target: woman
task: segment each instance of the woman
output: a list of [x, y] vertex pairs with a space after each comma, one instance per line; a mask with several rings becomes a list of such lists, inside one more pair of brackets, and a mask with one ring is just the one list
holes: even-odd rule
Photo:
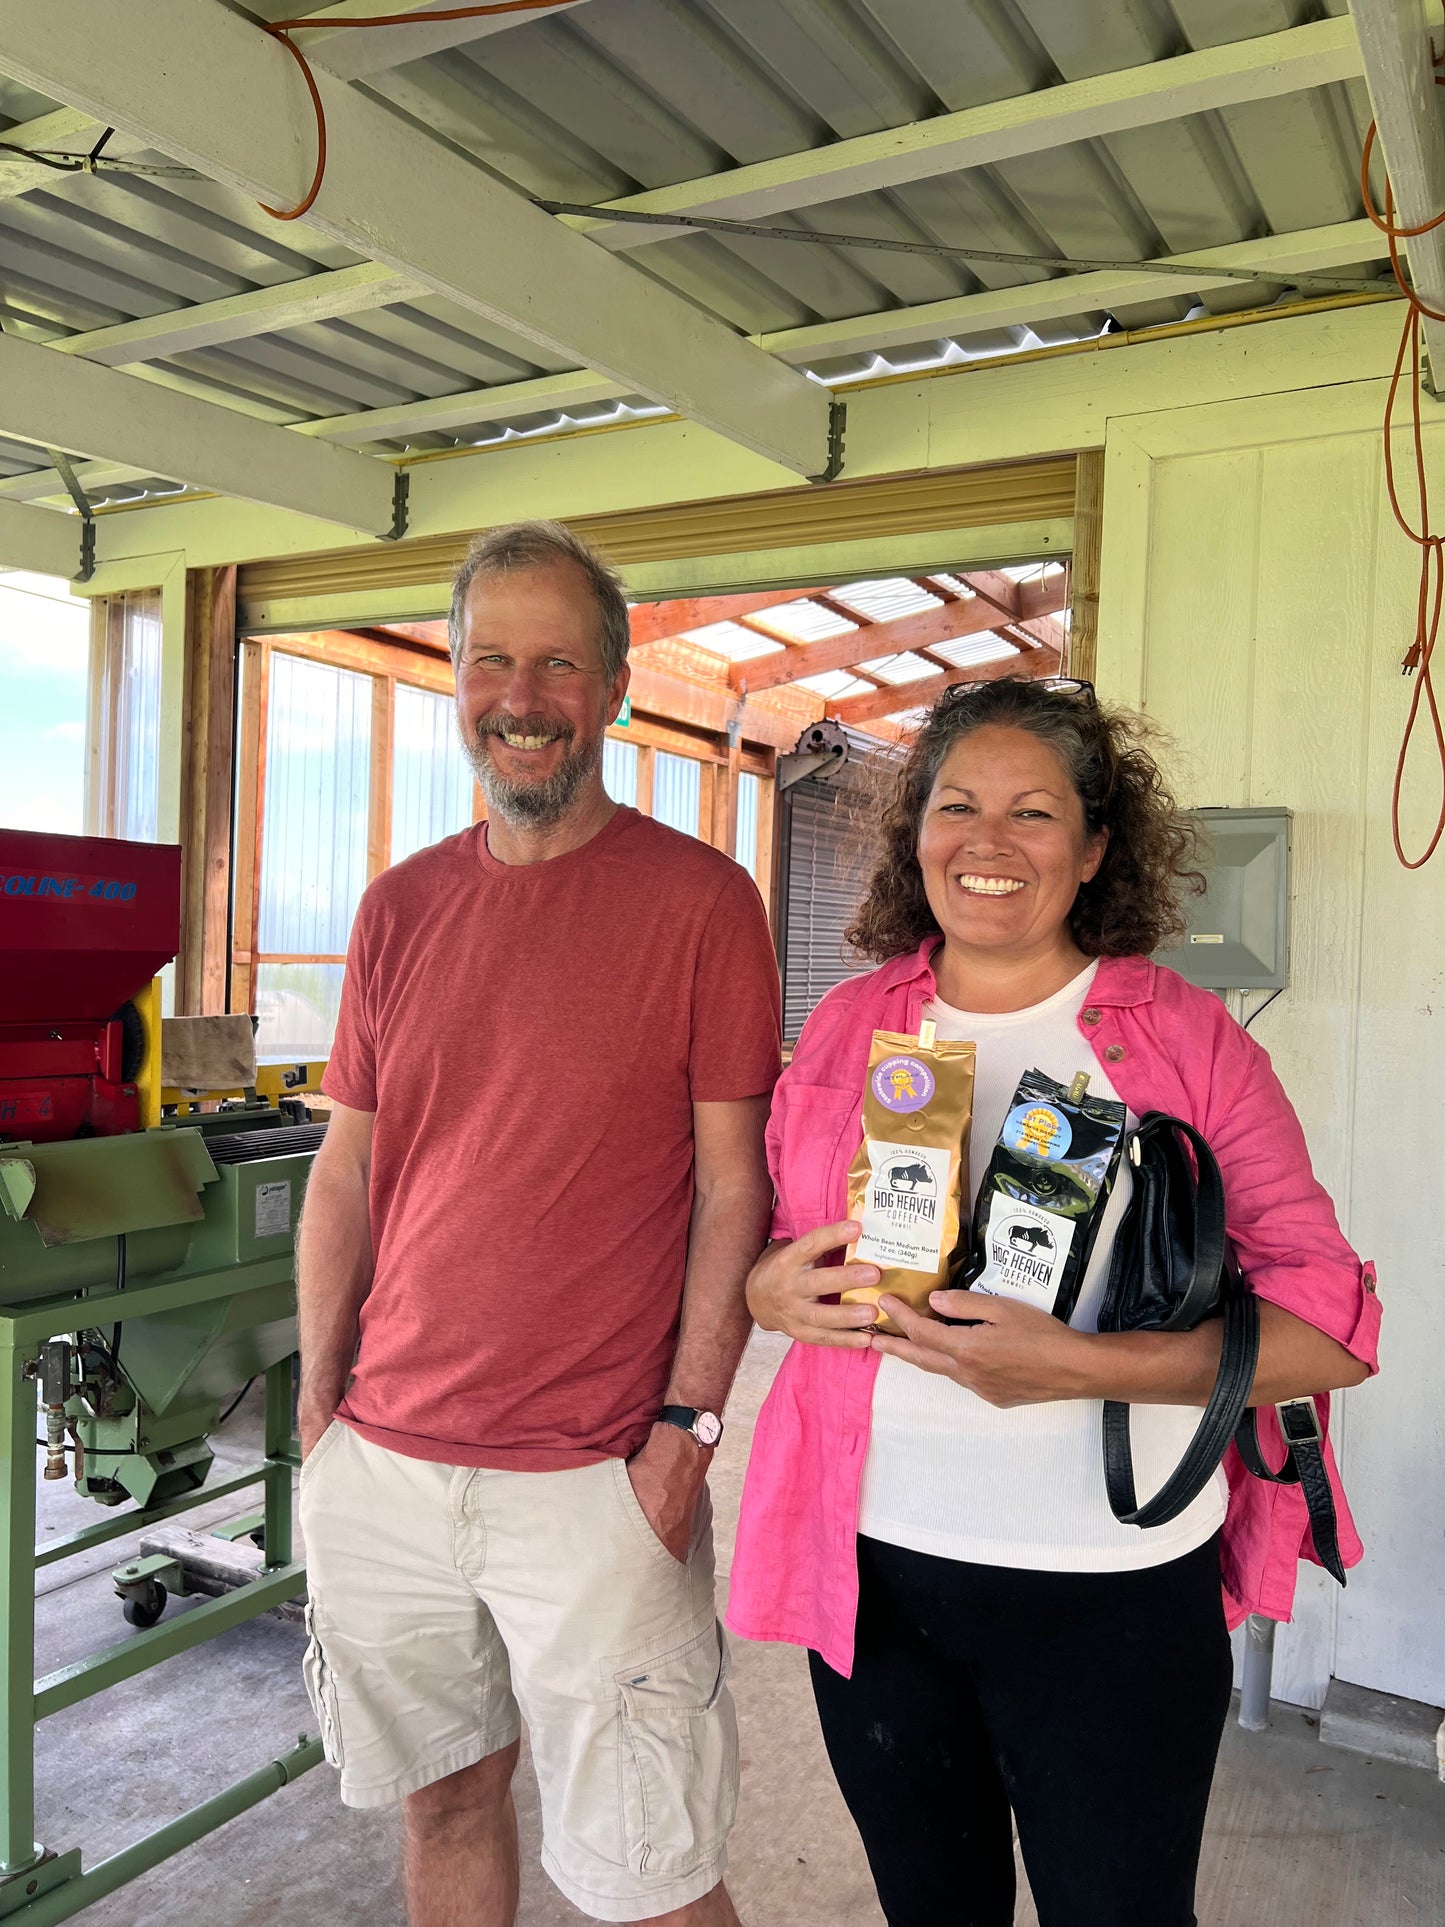
[[[748, 1472], [728, 1616], [741, 1635], [805, 1644], [830, 1762], [864, 1841], [889, 1927], [1006, 1927], [1015, 1909], [1011, 1810], [1042, 1927], [1187, 1927], [1212, 1770], [1230, 1695], [1228, 1629], [1251, 1610], [1288, 1618], [1298, 1557], [1312, 1553], [1300, 1489], [1251, 1480], [1235, 1458], [1175, 1521], [1146, 1531], [1116, 1522], [1104, 1494], [1100, 1400], [1128, 1401], [1140, 1500], [1157, 1490], [1182, 1453], [1216, 1377], [1219, 1324], [1184, 1333], [1099, 1334], [1095, 1328], [1112, 1242], [1131, 1190], [1123, 1164], [1070, 1325], [1010, 1299], [941, 1290], [933, 1309], [970, 1325], [946, 1325], [882, 1298], [904, 1337], [872, 1332], [873, 1307], [837, 1303], [841, 1288], [880, 1282], [873, 1266], [837, 1263], [859, 1225], [842, 1221], [872, 1031], [917, 1032], [921, 1017], [978, 1045], [971, 1165], [975, 1192], [1022, 1071], [1035, 1066], [1064, 1084], [1087, 1069], [1092, 1093], [1185, 1117], [1210, 1141], [1224, 1174], [1230, 1238], [1260, 1301], [1262, 1341], [1251, 1403], [1260, 1406], [1360, 1382], [1376, 1367], [1374, 1274], [1347, 1247], [1267, 1056], [1215, 999], [1147, 959], [1180, 932], [1179, 896], [1196, 885], [1191, 838], [1133, 724], [1100, 708], [1088, 683], [1003, 680], [954, 688], [932, 711], [907, 757], [882, 826], [883, 851], [850, 938], [879, 968], [833, 989], [811, 1016], [775, 1098], [768, 1145], [778, 1196], [773, 1242], [748, 1279], [756, 1322], [795, 1339], [762, 1412]], [[1345, 1563], [1361, 1551], [1329, 1460]], [[1280, 1459], [1273, 1413], [1260, 1420]]]

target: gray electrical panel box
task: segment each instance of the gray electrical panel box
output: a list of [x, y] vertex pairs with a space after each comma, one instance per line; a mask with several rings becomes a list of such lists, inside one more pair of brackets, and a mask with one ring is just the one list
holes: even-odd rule
[[1291, 811], [1283, 808], [1220, 808], [1195, 812], [1209, 839], [1204, 865], [1208, 878], [1208, 893], [1185, 904], [1191, 922], [1180, 947], [1158, 953], [1157, 959], [1203, 989], [1284, 989], [1288, 975], [1289, 862]]

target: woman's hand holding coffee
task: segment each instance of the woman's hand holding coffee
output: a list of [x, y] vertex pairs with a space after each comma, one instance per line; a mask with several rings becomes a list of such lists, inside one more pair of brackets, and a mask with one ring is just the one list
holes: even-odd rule
[[1101, 1396], [1091, 1373], [1097, 1340], [1030, 1305], [976, 1291], [944, 1290], [930, 1294], [930, 1305], [943, 1318], [972, 1321], [952, 1326], [921, 1315], [895, 1296], [883, 1295], [878, 1305], [906, 1335], [902, 1338], [880, 1333], [870, 1339], [874, 1348], [954, 1381], [999, 1408], [1058, 1400]]
[[832, 1302], [842, 1290], [877, 1285], [881, 1276], [876, 1266], [864, 1264], [826, 1266], [821, 1262], [830, 1252], [850, 1245], [862, 1232], [859, 1224], [847, 1221], [822, 1227], [793, 1242], [774, 1243], [760, 1256], [749, 1276], [746, 1288], [748, 1306], [756, 1323], [765, 1330], [775, 1330], [806, 1343], [864, 1349], [869, 1345], [877, 1310], [871, 1303], [843, 1304]]

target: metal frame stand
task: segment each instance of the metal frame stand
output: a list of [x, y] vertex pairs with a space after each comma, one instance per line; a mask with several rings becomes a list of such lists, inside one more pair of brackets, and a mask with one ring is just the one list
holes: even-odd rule
[[[305, 1591], [305, 1567], [292, 1559], [292, 1471], [300, 1460], [291, 1431], [292, 1365], [289, 1357], [266, 1370], [265, 1457], [259, 1464], [151, 1509], [128, 1508], [43, 1547], [36, 1547], [36, 1395], [25, 1369], [47, 1340], [76, 1329], [165, 1313], [210, 1297], [236, 1295], [234, 1278], [221, 1274], [129, 1289], [61, 1298], [0, 1312], [0, 1530], [7, 1570], [0, 1591], [0, 1721], [3, 1725], [3, 1777], [0, 1781], [0, 1919], [9, 1927], [53, 1927], [200, 1838], [320, 1763], [320, 1739], [302, 1735], [294, 1749], [86, 1872], [78, 1848], [57, 1852], [35, 1843], [34, 1729], [41, 1720], [209, 1640]], [[258, 1483], [264, 1486], [264, 1568], [254, 1580], [39, 1679], [34, 1678], [35, 1571]]]

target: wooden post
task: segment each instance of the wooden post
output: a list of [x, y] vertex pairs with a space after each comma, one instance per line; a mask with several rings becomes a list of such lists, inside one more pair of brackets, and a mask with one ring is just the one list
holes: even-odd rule
[[642, 814], [650, 817], [653, 812], [653, 787], [654, 751], [651, 746], [639, 743], [638, 748], [636, 809]]
[[1088, 450], [1077, 455], [1073, 553], [1071, 567], [1071, 625], [1063, 669], [1066, 674], [1093, 682], [1096, 664], [1104, 473], [1104, 451]]
[[368, 851], [368, 882], [390, 866], [393, 777], [393, 728], [395, 684], [391, 676], [377, 675], [372, 682]]
[[725, 822], [725, 800], [719, 765], [699, 760], [699, 798], [698, 837], [716, 848], [724, 848]]
[[254, 1009], [261, 847], [263, 833], [267, 676], [269, 668], [269, 644], [261, 639], [246, 639], [241, 646], [238, 806], [234, 900], [234, 943], [231, 983], [231, 1010], [248, 1012]]
[[[771, 928], [776, 932], [778, 881], [775, 846], [775, 834], [777, 795], [776, 772], [759, 778], [756, 879], [766, 907]], [[776, 751], [772, 759], [776, 762]]]
[[736, 859], [737, 851], [739, 778], [741, 770], [741, 739], [729, 743], [726, 766], [719, 774], [723, 790], [721, 815], [722, 819], [720, 843], [727, 855]]
[[188, 571], [182, 786], [182, 928], [176, 975], [176, 1014], [219, 1014], [225, 1010], [230, 879], [235, 684], [235, 566]]

